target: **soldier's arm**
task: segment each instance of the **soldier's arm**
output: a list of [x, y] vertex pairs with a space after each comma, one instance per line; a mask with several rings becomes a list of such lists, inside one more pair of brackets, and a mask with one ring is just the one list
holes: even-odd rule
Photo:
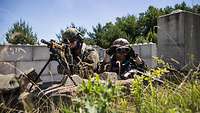
[[86, 62], [86, 63], [91, 65], [94, 70], [97, 68], [97, 65], [99, 61], [99, 56], [97, 52], [98, 51], [90, 51], [90, 52], [87, 57]]
[[134, 59], [135, 63], [137, 63], [139, 65], [144, 64], [144, 61], [138, 56], [140, 55], [136, 55], [136, 57]]
[[131, 50], [131, 51], [129, 55], [131, 56], [132, 59], [133, 57], [133, 61], [136, 65], [138, 67], [142, 69], [146, 70], [147, 66], [146, 67], [145, 63], [142, 58], [139, 58], [141, 57], [137, 54], [135, 52], [132, 47]]
[[137, 54], [136, 54], [134, 50], [132, 48], [131, 53], [132, 54], [130, 54], [132, 58], [133, 62], [134, 62], [138, 70], [143, 71], [143, 73], [146, 69], [147, 71], [147, 67], [143, 59]]
[[133, 59], [133, 60], [135, 63], [137, 67], [137, 69], [143, 72], [147, 70], [147, 66], [142, 58], [141, 59], [138, 55], [134, 58]]

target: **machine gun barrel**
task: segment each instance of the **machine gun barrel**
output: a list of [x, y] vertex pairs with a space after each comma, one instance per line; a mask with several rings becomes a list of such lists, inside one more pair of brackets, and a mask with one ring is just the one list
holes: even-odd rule
[[62, 44], [58, 43], [54, 40], [50, 40], [49, 42], [43, 39], [40, 41], [48, 46], [48, 48], [53, 49], [58, 49], [62, 51], [65, 51], [65, 49], [67, 45], [66, 44]]
[[43, 39], [41, 39], [41, 43], [43, 43], [47, 45], [48, 46], [52, 45], [51, 44], [45, 40]]

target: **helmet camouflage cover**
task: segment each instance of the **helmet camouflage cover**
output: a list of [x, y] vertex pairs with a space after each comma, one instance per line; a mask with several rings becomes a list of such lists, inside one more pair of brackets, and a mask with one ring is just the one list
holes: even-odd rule
[[81, 33], [75, 28], [69, 28], [63, 33], [62, 38], [63, 42], [64, 41], [68, 39], [69, 40], [75, 40], [83, 38], [81, 37]]
[[117, 39], [112, 43], [112, 47], [116, 47], [129, 46], [130, 43], [125, 39], [123, 38], [119, 38]]

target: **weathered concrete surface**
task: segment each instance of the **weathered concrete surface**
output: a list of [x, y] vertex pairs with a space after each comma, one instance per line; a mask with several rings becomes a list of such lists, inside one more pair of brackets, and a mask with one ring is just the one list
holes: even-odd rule
[[140, 49], [141, 44], [135, 44], [133, 45], [132, 46], [132, 47], [136, 54], [142, 55], [141, 54], [141, 47]]
[[144, 45], [139, 47], [141, 47], [141, 54], [140, 54], [142, 58], [146, 59], [150, 59], [150, 58], [158, 56], [157, 55], [157, 51], [156, 44], [150, 43], [148, 44], [142, 44]]
[[[16, 70], [17, 68], [16, 73], [17, 75], [21, 74], [23, 72], [32, 68], [34, 68], [39, 75], [40, 70], [43, 68], [46, 63], [46, 61], [24, 61], [22, 62], [16, 62]], [[46, 66], [48, 67], [44, 70], [43, 74], [49, 74], [49, 66]]]
[[16, 73], [16, 68], [15, 70], [16, 66], [15, 62], [0, 62], [0, 74], [12, 74]]
[[[11, 74], [11, 73], [19, 75], [21, 73], [32, 68], [34, 68], [35, 69], [37, 73], [39, 73], [41, 69], [45, 64], [48, 60], [49, 56], [50, 53], [48, 48], [45, 46], [39, 46], [21, 45], [0, 45], [0, 73], [3, 74]], [[136, 44], [132, 45], [132, 46], [136, 53], [140, 55], [144, 60], [149, 67], [155, 67], [152, 56], [157, 56], [156, 44], [148, 43], [150, 44]], [[58, 75], [57, 71], [57, 67], [58, 63], [54, 61], [48, 65], [41, 77], [45, 82], [49, 82], [54, 80], [56, 81], [58, 81], [63, 77], [59, 76], [49, 76], [52, 75]], [[100, 59], [103, 60], [105, 50], [104, 49], [97, 46], [94, 46], [97, 50], [99, 53]]]
[[57, 81], [61, 81], [64, 76], [65, 75], [53, 74], [51, 75], [44, 75], [40, 77], [43, 82], [50, 82]]
[[50, 73], [53, 74], [58, 74], [57, 69], [58, 63], [59, 62], [54, 61], [50, 62], [49, 67], [50, 65]]
[[32, 46], [18, 45], [0, 45], [0, 61], [31, 61], [32, 59]]
[[47, 60], [49, 57], [50, 51], [49, 53], [49, 48], [48, 48], [45, 46], [34, 46], [33, 49], [33, 60]]
[[145, 44], [140, 44], [134, 45], [132, 46], [136, 54], [140, 54], [139, 55], [145, 62], [145, 63], [147, 66], [152, 68], [157, 66], [155, 61], [153, 57], [157, 57], [157, 47], [155, 43], [143, 43]]
[[156, 61], [152, 58], [148, 58], [150, 59], [144, 59], [145, 64], [149, 67], [156, 67], [157, 66]]
[[[200, 15], [199, 15], [184, 11], [183, 11], [163, 16], [161, 16], [158, 20], [158, 52], [159, 56], [164, 58], [164, 60], [168, 62], [178, 69], [182, 69], [184, 66], [193, 64], [198, 65], [200, 60], [200, 45], [199, 47], [200, 39], [200, 32], [199, 34], [200, 28]], [[179, 64], [176, 63], [171, 60], [171, 57], [179, 62]]]

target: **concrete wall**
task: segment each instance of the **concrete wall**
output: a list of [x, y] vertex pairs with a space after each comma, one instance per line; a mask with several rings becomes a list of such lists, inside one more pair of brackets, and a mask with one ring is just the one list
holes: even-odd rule
[[[183, 69], [184, 66], [189, 67], [187, 66], [191, 67], [192, 64], [198, 65], [200, 60], [200, 46], [197, 45], [200, 43], [200, 15], [199, 15], [184, 11], [183, 11], [163, 16], [161, 16], [158, 20], [158, 55], [178, 69]], [[172, 59], [172, 58], [179, 62], [180, 63], [175, 63]]]
[[[37, 73], [39, 73], [41, 69], [45, 64], [47, 61], [49, 57], [49, 53], [50, 53], [47, 47], [45, 46], [36, 46], [16, 45], [0, 45], [0, 74], [9, 74], [13, 73], [18, 75], [31, 68], [33, 68], [35, 69]], [[157, 56], [157, 51], [156, 44], [150, 43], [148, 44], [143, 44], [133, 45], [133, 47], [136, 53], [138, 53], [144, 60], [149, 67], [155, 67], [156, 65], [153, 61], [152, 55], [153, 56]], [[62, 75], [59, 75], [57, 72], [57, 67], [58, 63], [54, 61], [47, 66], [47, 67], [43, 73], [43, 74], [41, 77], [41, 78], [44, 82], [51, 81], [57, 81], [62, 79]], [[100, 56], [100, 59], [103, 60], [104, 50], [105, 49], [100, 48], [95, 46], [95, 47], [98, 51]]]
[[157, 47], [155, 43], [145, 43], [143, 44], [135, 44], [132, 46], [136, 54], [140, 54], [139, 55], [144, 61], [147, 65], [147, 66], [152, 68], [156, 67], [156, 64], [153, 58], [153, 57], [157, 57]]
[[[0, 45], [0, 73], [3, 74], [9, 74], [13, 73], [18, 75], [21, 73], [22, 73], [31, 68], [33, 68], [35, 69], [37, 73], [39, 73], [41, 69], [45, 64], [47, 61], [49, 57], [49, 51], [47, 47], [43, 46], [35, 46], [17, 45]], [[59, 75], [57, 72], [56, 68], [58, 64], [56, 63], [58, 62], [51, 62], [47, 67], [43, 73], [43, 74], [41, 77], [41, 79], [45, 82], [55, 80], [60, 80], [62, 79], [62, 75]]]
[[[157, 47], [155, 43], [145, 43], [141, 44], [132, 44], [132, 47], [137, 55], [138, 53], [140, 57], [144, 60], [147, 65], [147, 66], [152, 68], [156, 67], [156, 64], [153, 58], [153, 57], [157, 57]], [[104, 57], [104, 51], [105, 53], [104, 49], [100, 48], [101, 47], [94, 46], [99, 53], [100, 59], [100, 61], [103, 61]]]

